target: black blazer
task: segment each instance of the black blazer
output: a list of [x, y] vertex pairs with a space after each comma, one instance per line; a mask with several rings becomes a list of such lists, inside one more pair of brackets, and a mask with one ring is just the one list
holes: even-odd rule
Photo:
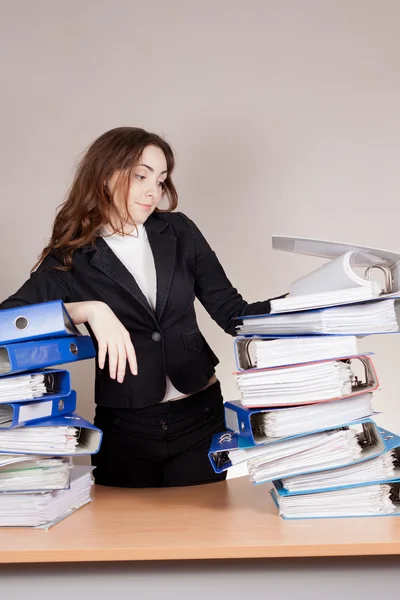
[[[194, 301], [196, 296], [215, 321], [229, 334], [235, 335], [235, 317], [246, 314], [260, 314], [270, 312], [270, 300], [248, 304], [231, 284], [216, 256], [195, 224], [182, 213], [153, 213], [145, 223], [149, 241], [154, 256], [157, 280], [156, 308], [154, 313], [132, 276], [102, 238], [97, 238], [95, 247], [87, 246], [76, 251], [73, 256], [73, 267], [71, 271], [60, 271], [51, 267], [61, 264], [55, 252], [48, 256], [17, 293], [11, 296], [0, 305], [0, 309], [60, 299], [66, 302], [97, 300], [107, 303], [130, 333], [137, 354], [138, 375], [133, 377], [128, 367], [123, 384], [109, 378], [107, 361], [103, 371], [96, 366], [95, 400], [98, 405], [125, 408], [148, 406], [160, 402], [165, 394], [167, 374], [177, 389], [185, 394], [196, 392], [206, 385], [219, 361], [199, 330], [194, 309]], [[87, 327], [95, 342], [94, 335]]]

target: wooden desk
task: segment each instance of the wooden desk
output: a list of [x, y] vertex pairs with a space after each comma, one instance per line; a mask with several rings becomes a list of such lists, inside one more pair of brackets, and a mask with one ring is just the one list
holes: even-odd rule
[[[263, 598], [274, 592], [284, 598], [321, 598], [321, 586], [324, 586], [323, 600], [365, 597], [379, 597], [379, 590], [385, 587], [385, 595], [398, 593], [400, 586], [400, 519], [396, 517], [286, 521], [279, 517], [265, 485], [254, 486], [246, 477], [201, 487], [152, 490], [130, 490], [96, 487], [94, 501], [48, 531], [8, 529], [0, 530], [0, 576], [2, 598], [25, 598], [43, 600], [43, 582], [57, 592], [57, 600], [71, 599], [71, 585], [88, 589], [87, 598], [112, 598], [113, 594], [123, 592], [128, 599], [133, 588], [137, 597], [175, 599], [179, 588], [178, 598], [191, 598], [198, 593], [204, 599], [217, 597], [232, 600], [264, 590]], [[282, 596], [283, 584], [287, 593]]]
[[132, 490], [95, 486], [95, 501], [47, 531], [8, 529], [0, 530], [0, 563], [124, 561], [269, 558], [386, 555], [400, 554], [400, 519], [396, 517], [286, 521], [279, 517], [266, 485], [253, 486], [246, 476], [217, 484], [183, 488]]

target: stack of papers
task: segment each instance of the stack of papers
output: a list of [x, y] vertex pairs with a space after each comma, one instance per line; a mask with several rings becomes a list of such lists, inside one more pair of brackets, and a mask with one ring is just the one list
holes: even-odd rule
[[314, 431], [320, 429], [333, 428], [347, 422], [371, 416], [373, 412], [372, 401], [373, 393], [367, 393], [352, 398], [300, 407], [280, 408], [269, 411], [261, 411], [252, 415], [253, 423], [253, 429], [268, 438], [284, 437]]
[[357, 338], [353, 336], [325, 337], [307, 337], [275, 339], [262, 339], [252, 338], [244, 340], [236, 340], [237, 343], [247, 345], [251, 354], [254, 348], [253, 358], [250, 355], [250, 364], [257, 368], [266, 368], [284, 366], [338, 358], [354, 356], [358, 354]]
[[24, 457], [25, 461], [20, 461], [16, 464], [0, 467], [0, 492], [41, 491], [51, 489], [65, 489], [69, 487], [70, 475], [72, 464], [70, 460], [65, 458], [33, 458]]
[[236, 465], [254, 458], [267, 455], [274, 459], [279, 457], [290, 456], [297, 452], [301, 452], [307, 449], [313, 448], [323, 444], [332, 432], [322, 432], [305, 436], [287, 439], [271, 444], [270, 442], [251, 447], [230, 449], [228, 453], [231, 464]]
[[[356, 461], [361, 457], [362, 450], [355, 431], [351, 429], [339, 429], [283, 441], [264, 446], [264, 452], [249, 458], [247, 464], [251, 480], [255, 483], [259, 483], [274, 479], [279, 479], [286, 476], [306, 471], [313, 471], [323, 468], [331, 468]], [[232, 459], [231, 451], [228, 456]]]
[[10, 465], [16, 464], [20, 462], [23, 462], [27, 460], [32, 460], [37, 458], [38, 459], [42, 457], [38, 456], [35, 456], [31, 454], [27, 455], [23, 454], [0, 454], [0, 468]]
[[351, 485], [356, 485], [369, 482], [378, 482], [400, 478], [400, 468], [395, 466], [395, 455], [391, 452], [387, 452], [381, 455], [362, 462], [358, 464], [330, 470], [308, 474], [299, 475], [283, 479], [282, 484], [285, 489], [290, 492], [303, 492], [326, 489]]
[[[265, 455], [266, 453], [270, 451], [270, 444], [264, 445], [260, 444], [253, 447], [245, 448], [241, 448], [229, 450], [229, 460], [233, 466], [244, 462], [256, 457]], [[275, 451], [278, 451], [287, 444], [290, 446], [292, 442], [296, 442], [296, 444], [292, 444], [292, 447], [295, 448], [300, 438], [295, 438], [282, 442], [276, 442], [273, 446]], [[305, 436], [306, 437], [311, 438], [314, 436]], [[321, 434], [314, 434], [317, 435], [323, 435]], [[312, 443], [310, 439], [310, 444]]]
[[91, 488], [93, 483], [91, 473], [93, 467], [81, 466], [75, 466], [72, 470], [70, 488], [65, 490], [50, 491], [41, 493], [28, 492], [16, 494], [0, 494], [0, 527], [29, 527], [48, 528], [62, 520], [91, 501]]
[[29, 400], [40, 398], [48, 392], [46, 381], [48, 374], [44, 373], [37, 373], [33, 374], [30, 374], [4, 378], [0, 378], [0, 403], [16, 401]]
[[236, 372], [234, 376], [241, 395], [241, 401], [228, 402], [225, 408], [226, 433], [214, 437], [209, 456], [217, 473], [245, 460], [253, 483], [273, 482], [275, 488], [271, 492], [284, 518], [304, 518], [400, 514], [400, 437], [373, 423], [372, 392], [380, 386], [371, 359], [358, 351], [357, 338], [373, 334], [400, 333], [400, 295], [397, 272], [400, 254], [326, 241], [274, 236], [274, 248], [329, 259], [326, 263], [289, 284], [290, 295], [270, 300], [270, 314], [238, 316], [235, 346]]
[[363, 516], [376, 516], [392, 514], [399, 510], [392, 498], [398, 497], [398, 485], [379, 484], [381, 485], [370, 485], [333, 491], [291, 496], [280, 496], [278, 492], [273, 494], [278, 504], [280, 514], [286, 518], [303, 518]]
[[235, 375], [236, 382], [241, 395], [241, 402], [243, 406], [250, 407], [264, 406], [266, 407], [307, 404], [347, 396], [352, 393], [352, 372], [350, 364], [339, 361], [332, 361], [298, 366], [280, 369], [260, 370], [239, 373]]
[[74, 454], [76, 446], [78, 445], [78, 428], [75, 427], [61, 426], [44, 427], [38, 426], [36, 427], [24, 427], [8, 430], [4, 430], [0, 431], [0, 452], [43, 453], [50, 453], [55, 455], [64, 454]]
[[379, 297], [382, 289], [378, 285], [369, 287], [360, 287], [345, 289], [340, 289], [328, 292], [308, 293], [302, 295], [290, 296], [271, 300], [271, 314], [281, 313], [295, 311], [321, 308], [326, 307], [361, 302], [370, 300]]
[[298, 312], [276, 315], [268, 315], [257, 317], [243, 318], [243, 324], [237, 328], [240, 334], [268, 335], [272, 336], [281, 335], [315, 334], [336, 335], [340, 334], [361, 336], [376, 333], [394, 333], [399, 331], [399, 324], [397, 313], [399, 308], [393, 298], [366, 303], [327, 308], [315, 311]]

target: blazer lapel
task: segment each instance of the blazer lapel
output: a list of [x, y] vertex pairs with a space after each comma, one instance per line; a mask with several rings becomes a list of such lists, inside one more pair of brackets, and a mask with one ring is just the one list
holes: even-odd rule
[[145, 222], [145, 226], [149, 241], [153, 254], [155, 264], [157, 280], [156, 311], [157, 320], [160, 320], [166, 304], [171, 286], [175, 263], [176, 251], [176, 237], [167, 230], [163, 231], [168, 227], [168, 223], [157, 218], [157, 212]]
[[[154, 313], [146, 298], [137, 284], [135, 279], [109, 247], [102, 237], [96, 238], [96, 250], [90, 261], [91, 265], [98, 269], [122, 287], [129, 293], [154, 317]], [[158, 293], [157, 300], [158, 302]]]

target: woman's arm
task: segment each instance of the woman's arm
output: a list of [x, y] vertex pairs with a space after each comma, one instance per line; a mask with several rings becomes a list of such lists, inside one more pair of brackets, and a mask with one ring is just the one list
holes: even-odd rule
[[270, 313], [270, 299], [252, 303], [247, 303], [228, 279], [223, 268], [216, 255], [196, 225], [185, 215], [178, 213], [183, 217], [190, 229], [194, 247], [195, 259], [194, 263], [195, 275], [195, 294], [213, 319], [230, 335], [236, 336], [236, 326], [242, 323], [235, 318], [242, 315], [265, 314]]
[[105, 303], [97, 301], [74, 302], [73, 279], [73, 272], [53, 268], [62, 264], [53, 255], [49, 255], [18, 291], [0, 304], [0, 310], [31, 304], [41, 303], [53, 300], [63, 300], [74, 324], [88, 323], [98, 343], [98, 361], [100, 369], [104, 368], [105, 360], [108, 353], [110, 377], [122, 382], [125, 375], [127, 360], [132, 374], [137, 375], [137, 363], [135, 351], [128, 332], [117, 318], [114, 313]]
[[37, 270], [32, 273], [29, 278], [18, 291], [10, 296], [0, 304], [0, 310], [31, 304], [39, 303], [54, 300], [61, 300], [65, 303], [71, 301], [73, 297], [73, 280], [71, 271], [66, 271], [55, 268], [61, 266], [61, 262], [53, 255], [50, 253], [40, 265]]

